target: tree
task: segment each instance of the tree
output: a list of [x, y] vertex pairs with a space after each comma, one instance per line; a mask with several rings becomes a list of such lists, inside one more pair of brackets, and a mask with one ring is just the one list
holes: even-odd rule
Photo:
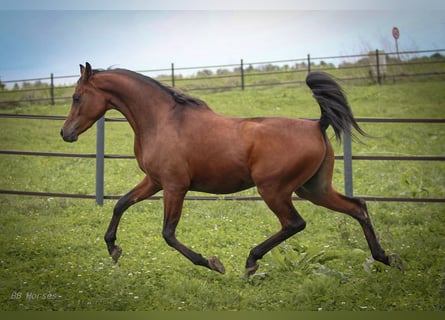
[[226, 75], [230, 74], [230, 70], [226, 69], [217, 69], [216, 74], [219, 75]]
[[212, 76], [213, 72], [212, 71], [208, 69], [205, 69], [197, 72], [197, 76]]

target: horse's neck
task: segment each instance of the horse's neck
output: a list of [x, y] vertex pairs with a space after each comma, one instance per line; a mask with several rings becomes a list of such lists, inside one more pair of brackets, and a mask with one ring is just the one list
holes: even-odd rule
[[111, 106], [123, 114], [130, 124], [134, 131], [135, 135], [146, 136], [147, 130], [155, 130], [159, 122], [162, 117], [162, 113], [167, 111], [168, 106], [168, 102], [163, 93], [148, 84], [141, 83], [136, 79], [127, 76], [115, 75], [111, 75], [107, 80], [102, 83], [102, 89], [112, 94], [111, 102]]

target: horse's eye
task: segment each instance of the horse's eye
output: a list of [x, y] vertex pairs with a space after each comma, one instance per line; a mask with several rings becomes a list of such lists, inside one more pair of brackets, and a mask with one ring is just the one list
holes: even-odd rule
[[79, 103], [80, 101], [80, 95], [74, 94], [72, 98], [73, 98], [73, 102], [75, 103]]

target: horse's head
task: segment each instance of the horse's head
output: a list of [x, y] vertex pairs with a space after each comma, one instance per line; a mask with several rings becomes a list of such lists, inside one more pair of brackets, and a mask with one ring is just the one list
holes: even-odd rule
[[103, 116], [107, 108], [107, 99], [103, 91], [99, 90], [92, 82], [94, 74], [90, 64], [86, 62], [86, 67], [80, 65], [81, 76], [75, 89], [72, 99], [72, 104], [70, 112], [62, 128], [61, 133], [62, 138], [67, 142], [72, 142], [76, 141], [79, 135], [91, 127], [97, 120]]

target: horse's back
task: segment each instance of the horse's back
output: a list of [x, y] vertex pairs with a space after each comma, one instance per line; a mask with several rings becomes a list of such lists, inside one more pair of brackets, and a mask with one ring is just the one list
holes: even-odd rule
[[242, 135], [251, 139], [250, 143], [253, 145], [253, 151], [255, 151], [260, 155], [267, 153], [280, 153], [283, 157], [287, 154], [292, 155], [296, 153], [301, 155], [306, 154], [317, 153], [321, 147], [324, 152], [325, 145], [322, 131], [320, 129], [319, 122], [309, 120], [286, 118], [256, 118], [252, 119], [245, 119]]

